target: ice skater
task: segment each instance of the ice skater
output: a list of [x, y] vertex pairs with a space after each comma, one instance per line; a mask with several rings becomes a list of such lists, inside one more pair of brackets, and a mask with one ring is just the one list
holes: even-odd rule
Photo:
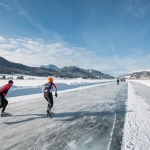
[[13, 81], [11, 79], [10, 81], [9, 79], [8, 84], [4, 85], [0, 90], [0, 110], [2, 107], [1, 116], [7, 114], [9, 114], [5, 112], [6, 107], [8, 104], [8, 102], [6, 98], [5, 97], [7, 94], [9, 90], [13, 85]]
[[47, 112], [48, 114], [50, 112], [51, 115], [51, 110], [53, 106], [53, 96], [52, 92], [55, 91], [55, 95], [57, 98], [57, 88], [55, 84], [53, 82], [53, 78], [49, 77], [48, 79], [48, 83], [46, 83], [42, 89], [42, 90], [44, 94], [44, 98], [48, 101]]
[[119, 81], [120, 82], [118, 77], [117, 81], [117, 85], [119, 85]]

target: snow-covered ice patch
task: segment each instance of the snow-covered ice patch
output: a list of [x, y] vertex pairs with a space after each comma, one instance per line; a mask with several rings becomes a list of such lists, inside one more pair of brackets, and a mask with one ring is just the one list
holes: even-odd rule
[[130, 81], [128, 84], [128, 95], [127, 108], [125, 125], [124, 130], [123, 146], [122, 147], [123, 150], [149, 150], [150, 148], [150, 118], [150, 113], [149, 106], [145, 101], [145, 99], [144, 99], [138, 95], [137, 94], [132, 83]]
[[[43, 97], [43, 93], [38, 93], [38, 94], [24, 95], [18, 96], [12, 97], [14, 96], [10, 97], [9, 98], [9, 103], [14, 103], [27, 100], [36, 99], [41, 97], [42, 98]], [[81, 90], [94, 87], [101, 85], [104, 85], [102, 84], [97, 84], [95, 85], [84, 86], [82, 88], [81, 86], [76, 88], [68, 89], [60, 91], [58, 91], [58, 97], [61, 93], [62, 94], [75, 91]], [[109, 84], [114, 82], [107, 82], [109, 83], [105, 83], [105, 84]]]
[[[55, 84], [60, 83], [70, 85], [74, 84], [78, 84], [93, 83], [103, 83], [107, 82], [114, 81], [113, 79], [105, 79], [101, 80], [95, 79], [84, 79], [80, 78], [70, 79], [66, 79], [54, 78], [54, 83], [57, 83]], [[24, 79], [26, 80], [17, 79], [19, 80], [13, 80], [14, 82], [14, 86], [40, 86], [46, 83], [47, 82], [47, 78], [43, 78], [42, 80], [40, 77], [32, 80]], [[0, 80], [0, 86], [1, 86], [7, 83], [9, 79], [5, 79], [7, 80]]]
[[145, 85], [150, 86], [150, 80], [134, 80], [132, 81], [137, 82]]
[[[45, 83], [47, 83], [47, 80], [14, 80], [14, 85], [9, 92], [7, 96], [8, 97], [13, 97], [25, 95], [29, 95], [42, 93], [42, 90], [41, 90]], [[72, 79], [66, 80], [60, 79], [56, 79], [54, 83], [57, 85], [58, 91], [61, 91], [71, 89], [82, 87], [94, 85], [98, 84], [102, 84], [107, 83], [114, 82], [114, 80], [87, 80], [79, 78], [77, 79]], [[6, 84], [7, 82], [7, 80], [0, 80], [0, 86], [2, 86]]]

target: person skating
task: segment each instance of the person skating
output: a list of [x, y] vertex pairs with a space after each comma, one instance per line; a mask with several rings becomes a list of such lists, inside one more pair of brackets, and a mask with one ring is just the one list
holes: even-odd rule
[[9, 90], [13, 85], [13, 81], [11, 79], [10, 81], [9, 79], [8, 84], [4, 85], [0, 90], [0, 103], [1, 101], [0, 106], [0, 110], [2, 107], [1, 115], [8, 114], [6, 113], [5, 112], [6, 107], [8, 104], [8, 102], [6, 98], [5, 97], [7, 94]]
[[48, 79], [48, 83], [46, 83], [42, 89], [42, 90], [44, 94], [44, 98], [48, 101], [47, 112], [49, 111], [51, 114], [51, 110], [53, 106], [53, 96], [52, 92], [55, 91], [55, 95], [57, 98], [57, 88], [55, 84], [53, 82], [53, 78], [49, 77]]
[[117, 81], [117, 85], [119, 85], [119, 81], [120, 82], [118, 77]]

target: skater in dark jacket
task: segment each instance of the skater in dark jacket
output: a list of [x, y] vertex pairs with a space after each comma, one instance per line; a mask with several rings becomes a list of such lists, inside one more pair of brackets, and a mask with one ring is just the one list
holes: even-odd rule
[[0, 110], [2, 107], [2, 110], [1, 115], [6, 114], [8, 114], [4, 112], [6, 108], [6, 107], [8, 104], [8, 102], [6, 98], [5, 97], [7, 94], [9, 90], [13, 85], [13, 81], [11, 79], [10, 81], [9, 79], [8, 84], [4, 85], [0, 90]]
[[119, 81], [120, 82], [118, 77], [117, 81], [117, 85], [119, 85]]
[[42, 90], [44, 94], [44, 97], [48, 102], [47, 112], [48, 110], [50, 113], [53, 106], [53, 97], [52, 92], [55, 91], [55, 95], [57, 98], [57, 88], [55, 84], [54, 85], [53, 80], [50, 76], [48, 79], [48, 83], [45, 84]]

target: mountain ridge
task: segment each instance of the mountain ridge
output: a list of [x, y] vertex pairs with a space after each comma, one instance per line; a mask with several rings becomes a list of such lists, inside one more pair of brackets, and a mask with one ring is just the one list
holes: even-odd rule
[[51, 69], [57, 71], [59, 71], [61, 69], [59, 68], [55, 65], [51, 64], [47, 65], [42, 65], [39, 67], [44, 68]]
[[150, 79], [150, 69], [145, 69], [147, 70], [140, 70], [131, 72], [123, 75], [119, 76], [120, 78], [124, 77], [125, 78], [138, 79]]
[[99, 71], [91, 69], [85, 69], [79, 68], [75, 66], [64, 67], [60, 69], [57, 71], [51, 69], [39, 67], [32, 67], [18, 63], [14, 63], [9, 61], [2, 57], [0, 57], [0, 73], [7, 74], [21, 74], [26, 75], [43, 76], [52, 76], [66, 78], [76, 78], [80, 77], [85, 78], [102, 79], [111, 79], [115, 78], [109, 75], [105, 74], [104, 74]]

